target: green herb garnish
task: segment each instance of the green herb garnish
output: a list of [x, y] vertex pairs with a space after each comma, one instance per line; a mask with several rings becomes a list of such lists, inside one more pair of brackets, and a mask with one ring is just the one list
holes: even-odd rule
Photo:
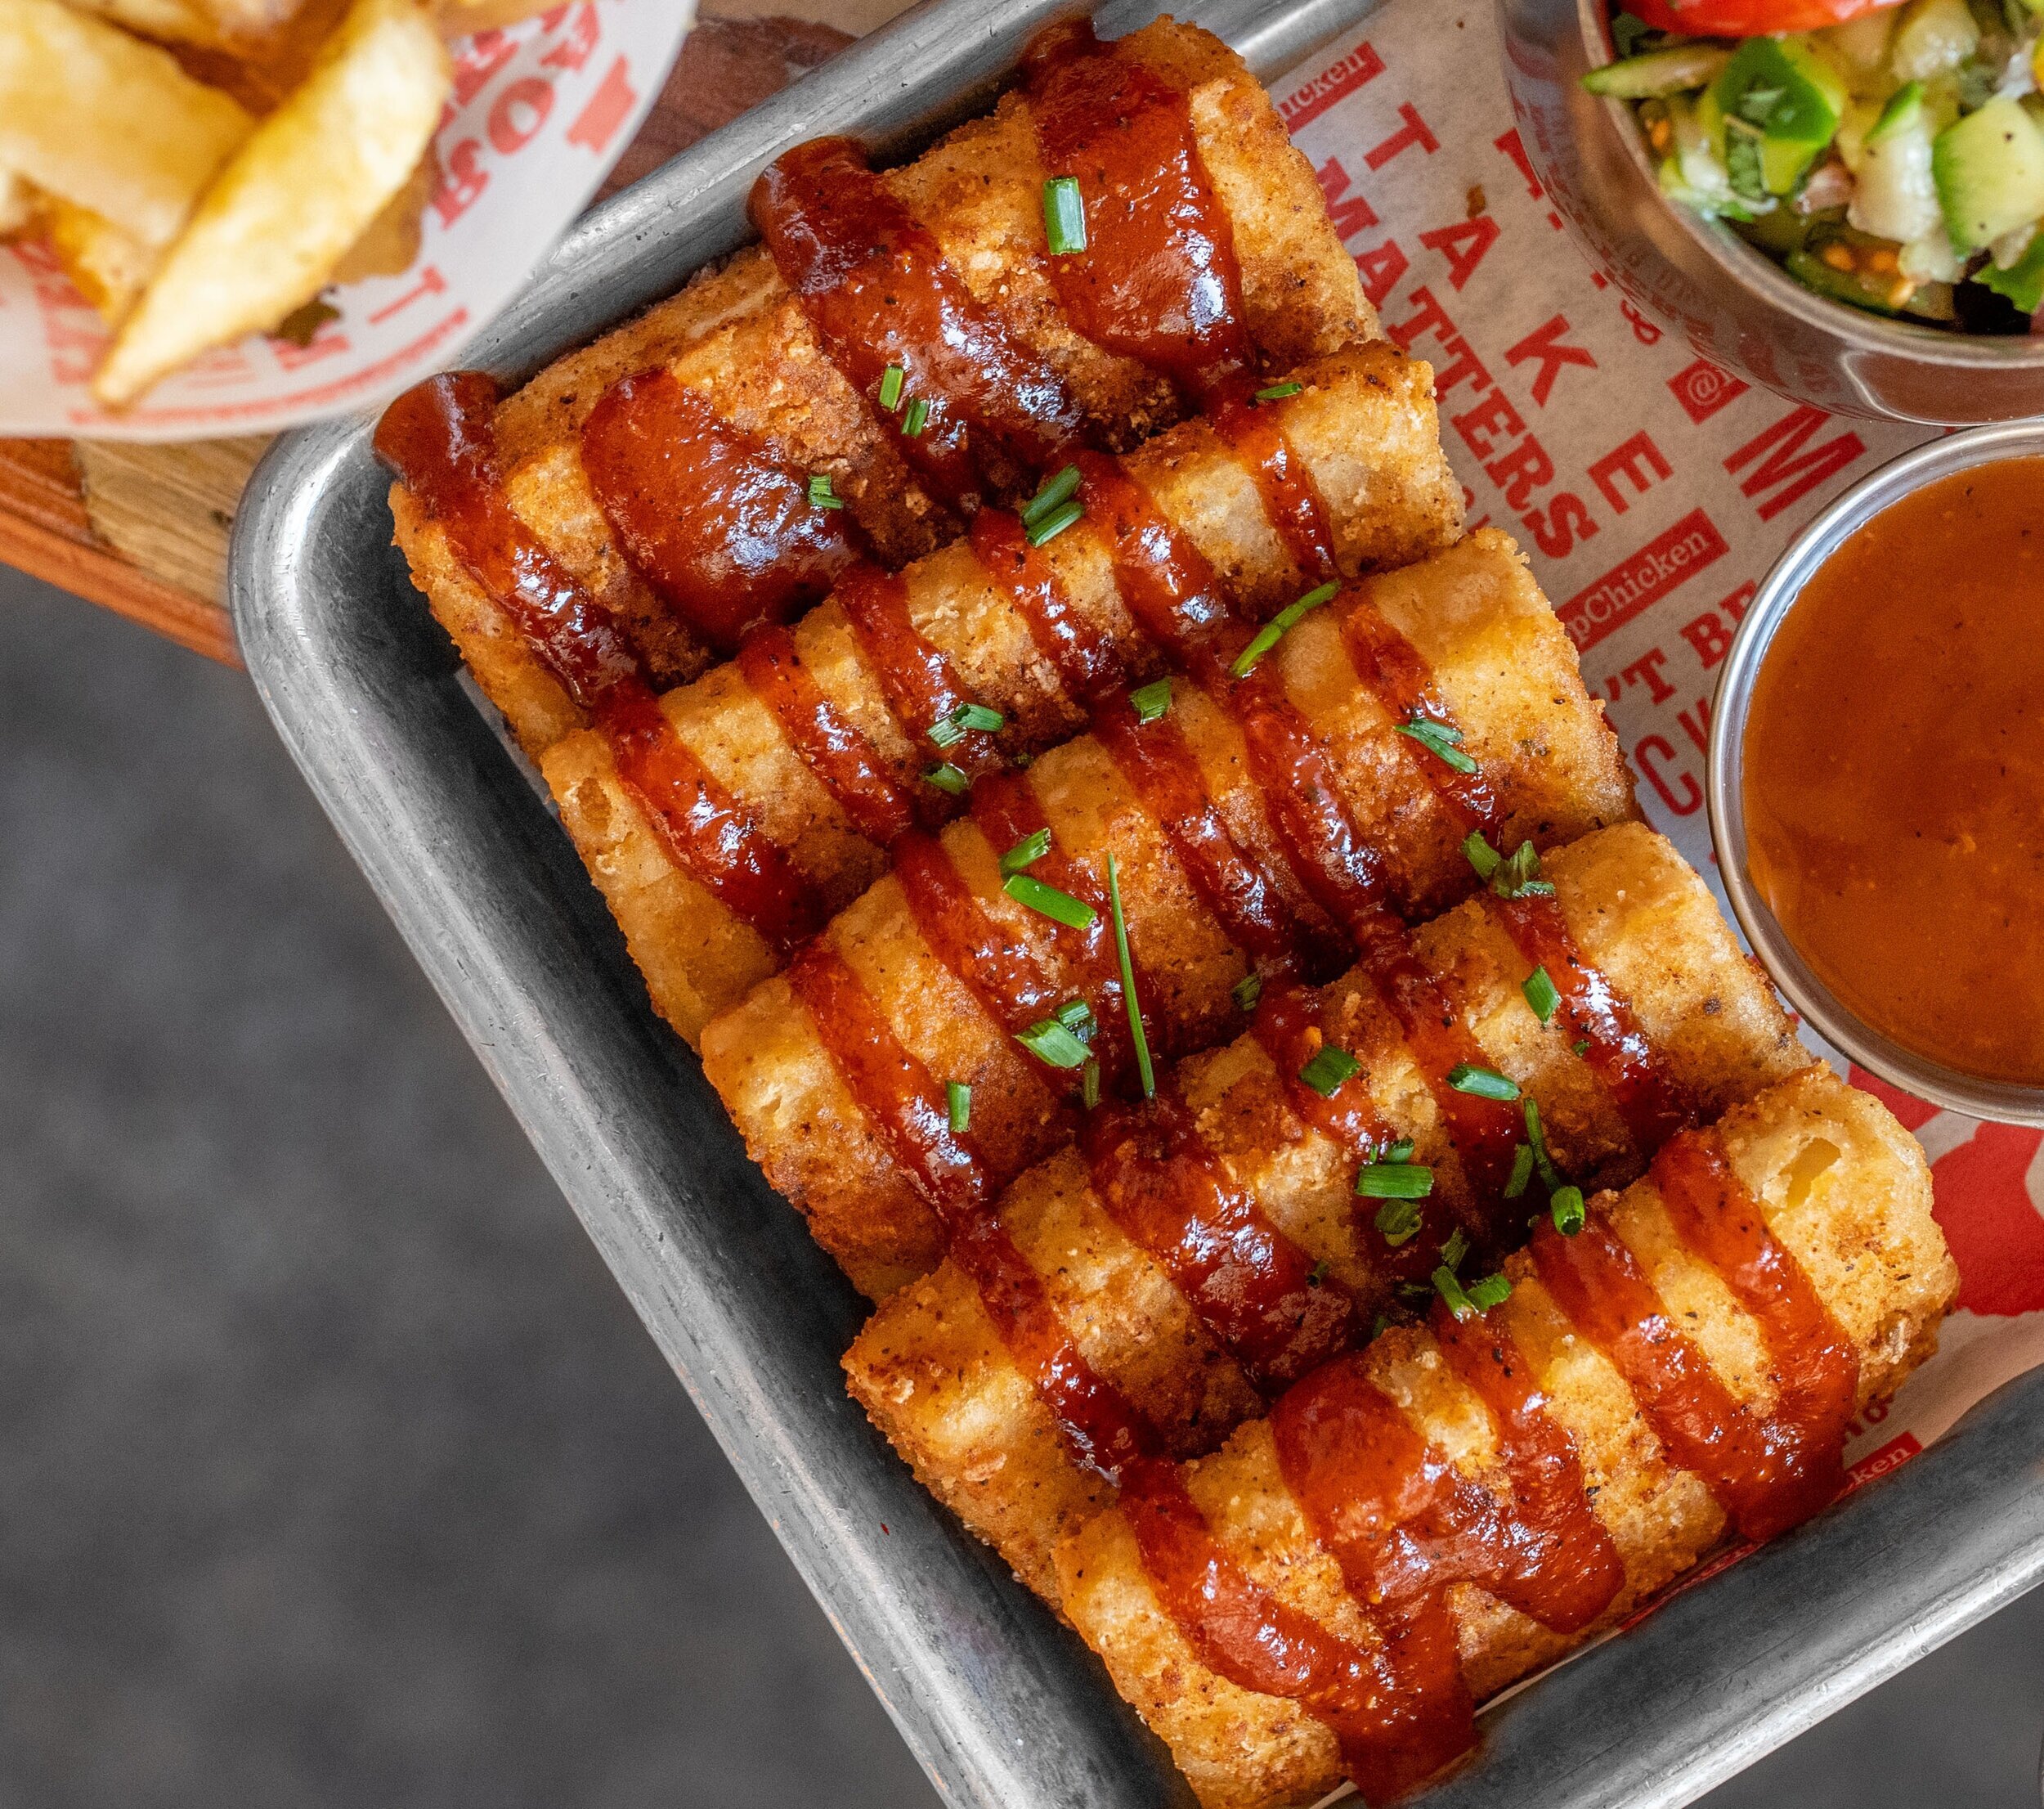
[[1260, 1000], [1264, 981], [1260, 974], [1253, 972], [1244, 976], [1231, 990], [1231, 997], [1238, 1008], [1244, 1012], [1253, 1012]]
[[1586, 1215], [1585, 1202], [1580, 1189], [1571, 1185], [1556, 1190], [1550, 1201], [1550, 1210], [1555, 1228], [1563, 1236], [1575, 1236], [1583, 1229]]
[[1032, 547], [1041, 547], [1083, 517], [1083, 505], [1075, 498], [1061, 504], [1024, 527], [1025, 537]]
[[1096, 1019], [1090, 1006], [1086, 1000], [1075, 999], [1058, 1008], [1054, 1015], [1058, 1022], [1083, 1040], [1090, 1040], [1096, 1027]]
[[1463, 846], [1465, 855], [1480, 879], [1488, 882], [1503, 863], [1503, 857], [1489, 842], [1481, 830], [1472, 830], [1464, 839]]
[[1163, 678], [1130, 692], [1128, 700], [1139, 724], [1148, 724], [1162, 717], [1169, 710], [1172, 701], [1172, 685], [1169, 678]]
[[1257, 632], [1231, 662], [1230, 671], [1235, 678], [1242, 678], [1276, 645], [1284, 635], [1307, 613], [1328, 602], [1338, 594], [1339, 584], [1329, 581], [1311, 590], [1284, 609]]
[[1332, 1098], [1341, 1086], [1360, 1071], [1361, 1064], [1348, 1051], [1329, 1044], [1320, 1049], [1299, 1070], [1298, 1079], [1324, 1098]]
[[898, 409], [901, 400], [905, 380], [905, 372], [900, 366], [890, 365], [884, 370], [879, 390], [879, 401], [881, 406], [891, 413]]
[[1530, 841], [1523, 841], [1488, 878], [1492, 891], [1501, 899], [1510, 900], [1531, 896], [1553, 896], [1555, 889], [1552, 882], [1541, 878], [1539, 853]]
[[1550, 1023], [1560, 1002], [1560, 995], [1544, 964], [1536, 967], [1522, 984], [1521, 990], [1529, 1007], [1544, 1026]]
[[811, 505], [829, 509], [837, 509], [845, 507], [843, 500], [836, 496], [832, 486], [832, 479], [829, 472], [811, 474], [808, 480], [807, 497]]
[[1467, 1255], [1469, 1247], [1469, 1241], [1466, 1234], [1459, 1227], [1450, 1233], [1441, 1250], [1441, 1264], [1451, 1273], [1458, 1270], [1461, 1262]]
[[1154, 1069], [1141, 1017], [1124, 913], [1118, 887], [1118, 863], [1111, 853], [1107, 862], [1111, 912], [1123, 994], [1144, 1098], [1154, 1098], [1155, 1088]]
[[1021, 871], [1006, 877], [1002, 889], [1020, 904], [1066, 927], [1081, 930], [1090, 927], [1099, 915], [1094, 907]]
[[1047, 1065], [1062, 1070], [1079, 1069], [1092, 1057], [1087, 1046], [1072, 1030], [1054, 1017], [1041, 1020], [1016, 1035], [1016, 1040]]
[[1520, 1096], [1520, 1090], [1516, 1082], [1494, 1070], [1467, 1063], [1456, 1063], [1450, 1071], [1446, 1079], [1451, 1089], [1466, 1094], [1504, 1102], [1516, 1101]]
[[1508, 1281], [1502, 1273], [1495, 1273], [1468, 1284], [1464, 1291], [1472, 1305], [1481, 1311], [1490, 1309], [1501, 1304], [1509, 1297], [1512, 1287]]
[[904, 437], [912, 439], [919, 438], [925, 430], [930, 411], [930, 404], [926, 398], [918, 397], [911, 402], [903, 423], [902, 430]]
[[956, 765], [946, 762], [935, 765], [926, 770], [923, 776], [927, 782], [950, 795], [956, 797], [964, 795], [970, 785], [969, 777]]
[[941, 750], [948, 751], [971, 732], [995, 733], [1005, 727], [1005, 716], [1001, 712], [979, 703], [968, 703], [957, 707], [930, 727], [926, 733], [928, 740]]
[[1288, 380], [1272, 384], [1255, 392], [1253, 400], [1258, 402], [1268, 402], [1283, 400], [1302, 393], [1304, 385], [1298, 382]]
[[1083, 199], [1078, 179], [1069, 175], [1047, 179], [1042, 189], [1042, 207], [1049, 251], [1055, 256], [1083, 252], [1087, 245]]
[[1100, 1096], [1100, 1069], [1098, 1059], [1089, 1059], [1082, 1072], [1082, 1104], [1089, 1111], [1097, 1106]]
[[1542, 1123], [1536, 1101], [1528, 1095], [1522, 1102], [1524, 1120], [1535, 1164], [1544, 1185], [1552, 1193], [1563, 1185], [1562, 1178], [1553, 1163], [1545, 1144]]
[[999, 858], [998, 867], [1001, 878], [1005, 880], [1021, 872], [1048, 853], [1051, 845], [1051, 830], [1045, 825], [1021, 839]]
[[1524, 1194], [1531, 1179], [1535, 1166], [1535, 1153], [1528, 1144], [1522, 1142], [1516, 1146], [1512, 1169], [1503, 1190], [1504, 1197], [1508, 1200], [1519, 1198]]
[[1477, 762], [1459, 747], [1464, 736], [1460, 729], [1423, 715], [1416, 715], [1407, 722], [1395, 725], [1396, 730], [1420, 743], [1453, 770], [1465, 774], [1475, 774], [1479, 770]]
[[1043, 484], [1021, 511], [1021, 518], [1025, 526], [1033, 526], [1074, 496], [1082, 479], [1078, 466], [1068, 464]]
[[969, 1129], [970, 1111], [971, 1089], [969, 1084], [953, 1081], [947, 1084], [946, 1089], [949, 1128], [953, 1133], [964, 1133]]

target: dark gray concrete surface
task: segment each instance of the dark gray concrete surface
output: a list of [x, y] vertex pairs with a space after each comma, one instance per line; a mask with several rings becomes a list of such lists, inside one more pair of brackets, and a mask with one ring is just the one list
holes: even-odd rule
[[[635, 1808], [641, 1804], [915, 1808], [932, 1796], [289, 767], [245, 680], [0, 568], [0, 1804], [12, 1809]], [[1961, 1640], [1711, 1798], [1714, 1807], [2032, 1806], [2044, 1681], [2044, 1596]]]

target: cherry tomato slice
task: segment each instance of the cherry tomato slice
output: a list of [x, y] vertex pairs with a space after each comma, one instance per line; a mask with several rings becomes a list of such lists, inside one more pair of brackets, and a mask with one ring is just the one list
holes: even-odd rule
[[1738, 37], [1814, 30], [1838, 25], [1880, 8], [1900, 3], [1900, 0], [1628, 0], [1625, 7], [1652, 28], [1688, 35]]

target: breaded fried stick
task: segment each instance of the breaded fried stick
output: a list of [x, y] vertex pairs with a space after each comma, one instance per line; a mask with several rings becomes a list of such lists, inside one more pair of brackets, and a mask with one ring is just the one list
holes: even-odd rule
[[[797, 614], [860, 550], [894, 568], [943, 545], [986, 497], [1018, 501], [1074, 449], [1126, 450], [1210, 397], [1247, 395], [1266, 376], [1376, 333], [1376, 320], [1327, 214], [1314, 173], [1243, 62], [1210, 34], [1164, 18], [1107, 47], [1065, 34], [989, 116], [962, 125], [909, 165], [874, 176], [848, 141], [801, 146], [773, 165], [753, 197], [764, 238], [627, 325], [559, 361], [482, 415], [510, 510], [567, 576], [626, 624], [658, 686], [693, 677], [752, 619]], [[511, 705], [529, 656], [506, 623], [506, 598], [482, 578], [412, 483], [392, 492], [397, 533], [417, 583], [488, 693], [533, 743]], [[1072, 183], [1086, 243], [1051, 236], [1047, 182]]]
[[933, 1268], [944, 1253], [946, 1223], [992, 1204], [1001, 1187], [1070, 1136], [1081, 1100], [1181, 1050], [1213, 1045], [1245, 1022], [1250, 976], [1326, 977], [1368, 950], [1387, 974], [1396, 965], [1404, 921], [1432, 914], [1477, 884], [1464, 840], [1480, 828], [1499, 850], [1564, 842], [1634, 814], [1629, 780], [1601, 709], [1584, 693], [1571, 644], [1508, 539], [1488, 529], [1422, 563], [1368, 580], [1197, 660], [1195, 673], [1100, 707], [1091, 732], [1042, 755], [1024, 774], [988, 775], [974, 786], [971, 814], [934, 841], [911, 835], [895, 845], [894, 868], [776, 976], [711, 1022], [702, 1039], [705, 1068], [764, 1169], [863, 1290], [876, 1298]]
[[1373, 1805], [1396, 1800], [1473, 1744], [1471, 1705], [1570, 1649], [1685, 1572], [1728, 1535], [1764, 1539], [1809, 1516], [1838, 1494], [1848, 1422], [1929, 1354], [1958, 1279], [1934, 1218], [1924, 1153], [1881, 1104], [1815, 1066], [1729, 1113], [1715, 1129], [1679, 1134], [1623, 1195], [1600, 1195], [1576, 1237], [1544, 1225], [1526, 1250], [1421, 1326], [1398, 1328], [1303, 1379], [1214, 1455], [1181, 1468], [1138, 1457], [1123, 1466], [1122, 1502], [1073, 1536], [1056, 1559], [1064, 1612], [1104, 1659], [1117, 1686], [1164, 1739], [1207, 1809], [1308, 1803], [1348, 1775]]
[[[1453, 1029], [1428, 1019], [1412, 1037], [1360, 967], [1316, 993], [1266, 988], [1253, 1030], [1225, 1048], [1181, 1062], [1152, 1108], [1090, 1116], [1078, 1145], [1030, 1169], [1001, 1201], [1001, 1228], [1089, 1369], [1140, 1414], [1160, 1448], [1181, 1458], [1208, 1452], [1305, 1370], [1364, 1340], [1379, 1312], [1434, 1295], [1431, 1277], [1458, 1233], [1470, 1247], [1463, 1273], [1519, 1243], [1562, 1187], [1593, 1187], [1630, 1181], [1680, 1124], [1715, 1119], [1808, 1060], [1770, 989], [1740, 950], [1705, 886], [1664, 839], [1637, 822], [1596, 832], [1546, 856], [1539, 872], [1553, 894], [1481, 895], [1412, 933], [1411, 947], [1453, 1009]], [[982, 1294], [976, 1246], [884, 1304], [845, 1358], [852, 1390], [922, 1479], [1033, 1587], [1056, 1599], [1051, 1555], [1060, 1537], [1114, 1499], [1114, 1487], [1062, 1434], [1056, 1407], [1012, 1349], [1011, 1293]], [[1459, 1062], [1505, 1080], [1496, 1098], [1456, 1093], [1447, 1079]], [[1485, 1145], [1500, 1138], [1514, 1154], [1501, 1187], [1484, 1188]]]
[[[1372, 343], [1301, 367], [1295, 392], [1254, 411], [1294, 461], [1295, 491], [1316, 498], [1325, 554], [1294, 549], [1279, 503], [1256, 483], [1256, 468], [1204, 419], [1187, 422], [1117, 461], [1103, 461], [1074, 492], [1085, 513], [1036, 548], [1015, 516], [983, 510], [971, 535], [887, 580], [865, 571], [791, 627], [755, 630], [736, 659], [661, 700], [669, 732], [787, 867], [814, 922], [849, 904], [884, 870], [886, 847], [912, 827], [934, 828], [963, 808], [963, 778], [993, 760], [1014, 761], [1071, 735], [1105, 689], [1154, 680], [1181, 642], [1240, 618], [1263, 622], [1334, 571], [1350, 576], [1409, 563], [1451, 543], [1460, 527], [1459, 487], [1440, 451], [1428, 367]], [[693, 1041], [710, 1015], [782, 964], [771, 927], [747, 921], [728, 895], [621, 770], [616, 737], [602, 726], [568, 733], [540, 755], [563, 819], [612, 909], [664, 1017]], [[1156, 511], [1181, 544], [1181, 572], [1138, 537], [1118, 536], [1113, 477]], [[557, 683], [521, 689], [513, 719], [563, 727], [580, 716]], [[946, 718], [964, 704], [1002, 722], [998, 732], [953, 734]], [[1183, 584], [1161, 612], [1148, 588]]]

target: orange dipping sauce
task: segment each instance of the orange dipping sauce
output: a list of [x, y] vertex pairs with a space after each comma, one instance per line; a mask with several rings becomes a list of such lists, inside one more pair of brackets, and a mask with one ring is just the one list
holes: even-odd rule
[[1756, 680], [1742, 753], [1748, 867], [1759, 891], [1813, 970], [1852, 1012], [1914, 1053], [1982, 1078], [2044, 1084], [2044, 457], [1983, 465], [1937, 481], [1893, 505], [1853, 534], [1809, 580], [1777, 631]]

